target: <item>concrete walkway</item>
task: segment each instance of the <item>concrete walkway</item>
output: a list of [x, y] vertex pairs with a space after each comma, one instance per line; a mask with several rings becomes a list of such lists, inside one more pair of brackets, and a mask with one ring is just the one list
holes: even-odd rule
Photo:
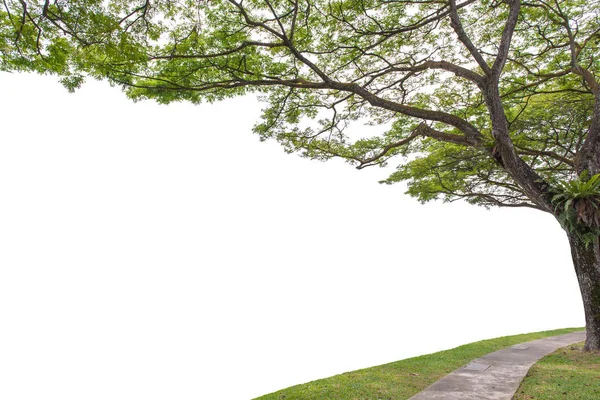
[[488, 354], [451, 373], [408, 400], [427, 400], [432, 399], [455, 400], [511, 400], [530, 367], [544, 356], [553, 352], [559, 348], [585, 340], [585, 331], [580, 331], [533, 341], [517, 345]]

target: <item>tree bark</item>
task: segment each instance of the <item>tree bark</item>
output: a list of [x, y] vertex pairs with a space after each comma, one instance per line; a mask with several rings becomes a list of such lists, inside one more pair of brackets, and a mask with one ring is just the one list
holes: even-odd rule
[[584, 348], [585, 351], [600, 351], [600, 245], [598, 237], [593, 244], [586, 246], [580, 238], [574, 233], [568, 233], [571, 249], [571, 253], [582, 297], [585, 314], [587, 339]]

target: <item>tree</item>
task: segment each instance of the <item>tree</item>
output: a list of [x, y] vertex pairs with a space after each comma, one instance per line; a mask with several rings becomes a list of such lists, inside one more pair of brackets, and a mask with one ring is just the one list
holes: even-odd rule
[[[251, 92], [258, 93], [267, 105], [254, 130], [263, 140], [276, 139], [287, 151], [323, 161], [339, 156], [358, 168], [386, 165], [392, 158], [400, 164], [384, 183], [408, 182], [408, 193], [424, 202], [436, 199], [451, 201], [459, 199], [482, 206], [529, 207], [554, 215], [567, 234], [585, 308], [588, 351], [600, 349], [600, 0], [108, 0], [36, 1], [4, 0], [0, 15], [0, 69], [8, 71], [29, 71], [57, 74], [68, 90], [75, 90], [88, 77], [105, 80], [122, 88], [133, 99], [154, 99], [160, 103], [214, 101]], [[380, 136], [359, 137], [348, 127], [363, 122], [381, 126]], [[494, 243], [494, 251], [509, 251], [507, 243]]]

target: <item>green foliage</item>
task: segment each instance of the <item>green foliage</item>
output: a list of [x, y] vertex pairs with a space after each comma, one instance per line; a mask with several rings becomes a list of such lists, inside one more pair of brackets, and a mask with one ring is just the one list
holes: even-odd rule
[[[416, 0], [381, 1], [371, 0], [244, 0], [173, 1], [169, 0], [76, 0], [55, 2], [7, 0], [0, 5], [0, 70], [56, 74], [70, 92], [81, 86], [86, 78], [101, 79], [120, 87], [134, 100], [151, 99], [161, 103], [214, 101], [255, 91], [266, 105], [254, 131], [263, 140], [276, 140], [288, 151], [319, 160], [341, 157], [356, 167], [385, 166], [397, 159], [398, 167], [384, 183], [407, 182], [408, 193], [422, 201], [462, 199], [483, 206], [527, 206], [540, 208], [499, 161], [489, 107], [474, 76], [484, 77], [484, 66], [493, 67], [512, 2], [480, 1], [459, 3], [457, 12], [465, 33], [481, 58], [477, 63], [465, 44], [460, 41], [450, 18], [448, 3]], [[516, 153], [545, 182], [565, 180], [574, 173], [574, 160], [589, 130], [594, 101], [592, 83], [576, 72], [575, 64], [596, 79], [600, 76], [599, 0], [558, 0], [555, 6], [536, 0], [521, 5], [508, 56], [497, 87]], [[362, 134], [364, 124], [380, 128], [377, 134]], [[476, 132], [477, 139], [467, 138], [466, 131]], [[429, 135], [418, 126], [430, 127]]]
[[[560, 193], [554, 197], [558, 200], [565, 199], [569, 200], [582, 199], [593, 197], [600, 195], [600, 173], [590, 177], [589, 172], [587, 171], [583, 171], [578, 178], [570, 181], [563, 182], [559, 182], [558, 185], [561, 193]], [[583, 222], [588, 223], [588, 220]]]
[[600, 235], [600, 173], [590, 177], [588, 172], [584, 171], [575, 179], [568, 181], [557, 182], [556, 189], [558, 193], [554, 195], [552, 200], [555, 205], [559, 221], [565, 230], [577, 234], [582, 241], [588, 246], [593, 243], [597, 242]]
[[511, 183], [510, 178], [489, 156], [486, 149], [464, 148], [463, 146], [439, 142], [431, 139], [422, 140], [420, 154], [425, 154], [399, 166], [396, 172], [392, 173], [383, 183], [390, 184], [403, 181], [408, 181], [408, 193], [423, 202], [439, 199], [446, 201], [452, 201], [460, 198], [470, 203], [486, 206], [495, 205], [496, 200], [501, 201], [526, 201]]

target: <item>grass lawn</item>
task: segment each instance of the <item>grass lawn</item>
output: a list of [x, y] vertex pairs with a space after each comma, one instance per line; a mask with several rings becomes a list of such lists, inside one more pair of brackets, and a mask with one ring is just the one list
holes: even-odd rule
[[[487, 340], [464, 345], [453, 349], [403, 360], [378, 366], [346, 373], [284, 389], [258, 398], [255, 400], [394, 400], [407, 399], [454, 370], [483, 355], [516, 344], [584, 329], [582, 327], [556, 330], [510, 336]], [[600, 396], [585, 397], [586, 400], [600, 399]], [[561, 397], [570, 399], [573, 397]]]
[[577, 400], [591, 400], [600, 399], [600, 353], [582, 353], [583, 343], [579, 344], [563, 348], [543, 358], [531, 368], [515, 395], [514, 400], [529, 400], [533, 399], [540, 400], [560, 399]]

